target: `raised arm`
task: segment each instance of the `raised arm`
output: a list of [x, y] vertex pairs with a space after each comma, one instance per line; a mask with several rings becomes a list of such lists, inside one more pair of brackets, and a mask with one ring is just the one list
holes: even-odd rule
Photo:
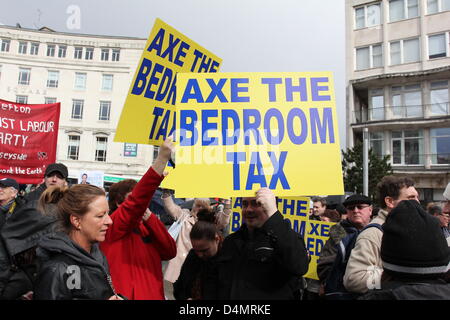
[[132, 230], [138, 226], [146, 210], [155, 191], [159, 186], [164, 177], [163, 174], [165, 167], [171, 155], [174, 145], [171, 137], [168, 137], [161, 146], [157, 157], [153, 164], [142, 178], [136, 185], [131, 193], [126, 199], [115, 211], [111, 216], [113, 223], [107, 233], [106, 241], [116, 241], [132, 231]]
[[181, 207], [175, 204], [171, 194], [168, 190], [163, 190], [162, 198], [166, 212], [173, 218], [176, 220], [181, 216], [182, 212], [183, 212]]

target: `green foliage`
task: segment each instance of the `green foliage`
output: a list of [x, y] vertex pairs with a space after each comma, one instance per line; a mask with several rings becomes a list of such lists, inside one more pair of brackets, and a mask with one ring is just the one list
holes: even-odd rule
[[[346, 153], [342, 150], [343, 159], [342, 162], [342, 168], [344, 176], [344, 187], [347, 192], [363, 194], [363, 146], [362, 142], [357, 142], [353, 148], [348, 148]], [[389, 162], [390, 155], [386, 155], [381, 158], [374, 154], [373, 150], [369, 148], [369, 197], [374, 201], [376, 201], [376, 186], [383, 176], [393, 174], [392, 168]]]

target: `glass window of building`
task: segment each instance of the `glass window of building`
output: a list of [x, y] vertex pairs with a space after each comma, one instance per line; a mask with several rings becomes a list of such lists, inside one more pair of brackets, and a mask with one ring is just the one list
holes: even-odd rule
[[428, 51], [429, 59], [433, 59], [447, 56], [447, 47], [446, 34], [444, 33], [442, 34], [430, 35], [428, 38]]
[[95, 161], [97, 161], [106, 162], [107, 146], [108, 138], [106, 137], [96, 137], [96, 142]]
[[101, 87], [103, 91], [112, 91], [113, 85], [113, 75], [109, 74], [103, 74], [102, 77], [102, 87]]
[[59, 71], [53, 71], [49, 70], [48, 72], [47, 87], [50, 88], [56, 88], [58, 87], [59, 79]]
[[450, 128], [436, 128], [430, 130], [431, 146], [431, 158], [433, 164], [450, 164]]
[[85, 60], [93, 60], [93, 56], [94, 48], [88, 47], [87, 49], [86, 47], [85, 56]]
[[109, 53], [110, 49], [104, 48], [102, 48], [101, 51], [101, 60], [104, 61], [108, 61], [109, 59]]
[[427, 0], [427, 13], [430, 14], [431, 14], [439, 12], [446, 11], [450, 10], [450, 0]]
[[27, 68], [19, 68], [19, 73], [18, 84], [23, 85], [29, 85], [30, 81], [31, 69]]
[[403, 40], [395, 41], [390, 43], [390, 53], [391, 65], [406, 63], [417, 62], [420, 60], [420, 47], [419, 38], [414, 38], [412, 39]]
[[112, 61], [119, 61], [120, 57], [120, 49], [112, 49]]
[[28, 102], [28, 96], [24, 95], [16, 95], [16, 103], [25, 104], [29, 103]]
[[389, 0], [389, 21], [392, 22], [411, 18], [418, 17], [419, 13], [418, 0]]
[[379, 120], [383, 120], [384, 118], [384, 100], [383, 89], [373, 89], [368, 93], [370, 93], [369, 106], [369, 120], [374, 121]]
[[51, 44], [47, 44], [47, 56], [54, 57], [55, 55], [55, 51], [56, 45]]
[[82, 119], [83, 115], [84, 100], [80, 100], [74, 99], [72, 105], [72, 110], [71, 119]]
[[83, 49], [83, 47], [75, 47], [74, 50], [74, 59], [82, 59]]
[[74, 160], [78, 160], [79, 156], [80, 138], [80, 136], [78, 135], [69, 135], [68, 138], [68, 146], [67, 159]]
[[395, 86], [391, 88], [392, 100], [392, 118], [406, 118], [423, 117], [423, 112], [422, 93], [420, 84], [411, 84], [413, 85], [399, 86]]
[[430, 87], [430, 103], [431, 105], [430, 110], [432, 116], [436, 116], [449, 115], [449, 91], [448, 80], [440, 81], [431, 82]]
[[356, 51], [356, 70], [362, 70], [366, 69], [379, 67], [383, 66], [383, 60], [382, 47], [379, 43], [378, 45], [372, 45], [367, 47], [357, 48]]
[[9, 52], [10, 48], [10, 40], [8, 39], [2, 39], [1, 41], [1, 45], [0, 50], [3, 52]]
[[383, 149], [384, 141], [384, 133], [382, 132], [370, 132], [369, 136], [370, 146], [370, 147], [376, 156], [380, 158], [384, 155], [384, 147]]
[[80, 73], [76, 72], [75, 75], [75, 80], [74, 89], [79, 90], [85, 90], [86, 88], [87, 73]]
[[58, 48], [58, 57], [61, 58], [65, 58], [66, 56], [67, 46], [63, 45], [59, 45]]
[[38, 55], [39, 47], [39, 43], [32, 42], [30, 48], [30, 54], [33, 55]]
[[379, 25], [381, 22], [381, 3], [372, 4], [356, 8], [355, 9], [355, 28], [357, 29]]
[[27, 50], [28, 42], [25, 42], [21, 41], [19, 42], [18, 53], [21, 54], [27, 54]]
[[99, 120], [110, 120], [110, 116], [111, 102], [109, 101], [100, 101], [99, 118]]
[[392, 158], [393, 164], [398, 165], [422, 165], [424, 161], [423, 144], [423, 136], [421, 130], [417, 130], [413, 131], [393, 131], [391, 140], [392, 146]]
[[57, 98], [53, 97], [45, 97], [45, 102], [43, 103], [48, 104], [52, 104], [57, 102]]

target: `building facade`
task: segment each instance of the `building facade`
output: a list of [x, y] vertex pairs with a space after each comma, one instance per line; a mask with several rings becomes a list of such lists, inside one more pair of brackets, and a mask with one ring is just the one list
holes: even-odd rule
[[378, 156], [390, 155], [390, 161], [395, 175], [406, 175], [413, 178], [419, 191], [421, 201], [425, 202], [441, 200], [443, 191], [450, 179], [450, 110], [449, 106], [450, 62], [450, 0], [384, 0], [380, 1], [346, 0], [347, 120], [347, 146], [352, 147], [358, 141], [362, 141], [364, 128], [368, 128], [370, 146]]
[[145, 44], [146, 39], [111, 36], [86, 35], [55, 32], [47, 27], [36, 30], [5, 26], [0, 26], [0, 98], [20, 103], [37, 104], [61, 102], [61, 109], [57, 151], [57, 161], [68, 165], [70, 182], [77, 182], [83, 172], [90, 171], [104, 172], [105, 186], [124, 178], [139, 179], [152, 163], [154, 150], [152, 146], [113, 142], [117, 125], [128, 90]]

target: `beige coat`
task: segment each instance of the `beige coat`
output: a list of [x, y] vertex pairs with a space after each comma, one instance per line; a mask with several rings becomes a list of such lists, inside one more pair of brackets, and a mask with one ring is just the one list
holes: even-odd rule
[[[352, 251], [347, 266], [343, 281], [344, 285], [348, 291], [358, 293], [364, 293], [371, 289], [380, 288], [380, 282], [383, 269], [380, 254], [381, 243], [383, 232], [374, 226], [363, 231], [358, 237], [355, 246]], [[381, 209], [376, 217], [369, 223], [375, 223], [383, 225], [389, 212]]]

